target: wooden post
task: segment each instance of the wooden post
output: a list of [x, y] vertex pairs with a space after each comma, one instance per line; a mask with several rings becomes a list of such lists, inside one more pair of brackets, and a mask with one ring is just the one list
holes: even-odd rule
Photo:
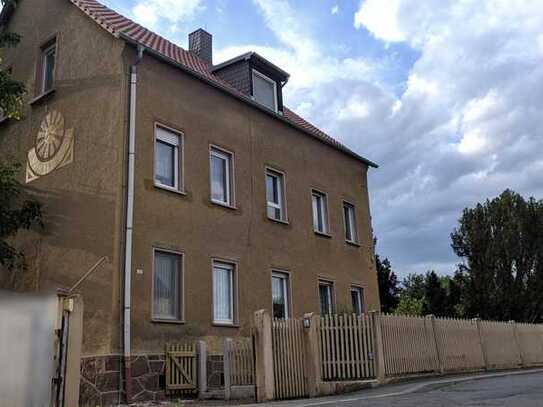
[[270, 315], [267, 310], [260, 310], [255, 312], [254, 318], [255, 326], [255, 346], [256, 368], [255, 374], [256, 384], [257, 402], [261, 402], [273, 400], [274, 396], [274, 371], [273, 360], [272, 337], [272, 323]]
[[374, 328], [375, 354], [374, 356], [376, 364], [376, 374], [378, 382], [381, 383], [385, 380], [386, 373], [385, 371], [385, 367], [384, 350], [382, 332], [382, 320], [381, 313], [376, 311], [369, 311], [371, 322]]
[[513, 325], [512, 326], [516, 348], [518, 352], [518, 359], [520, 363], [521, 366], [524, 367], [526, 366], [525, 363], [523, 356], [519, 338], [518, 333], [516, 322], [512, 320], [508, 322]]
[[231, 368], [230, 350], [232, 347], [232, 339], [228, 338], [225, 338], [223, 344], [223, 358], [224, 382], [225, 396], [225, 400], [230, 400], [231, 396]]
[[199, 365], [198, 372], [198, 382], [199, 398], [203, 399], [207, 390], [207, 345], [205, 341], [201, 340], [198, 343], [198, 361]]
[[312, 313], [308, 313], [304, 315], [303, 323], [304, 327], [305, 356], [304, 359], [305, 360], [304, 371], [306, 387], [309, 397], [315, 397], [319, 395], [321, 379], [321, 358], [319, 346], [319, 338], [320, 332], [319, 328], [320, 324], [320, 319], [319, 315]]
[[445, 369], [444, 368], [444, 360], [443, 351], [440, 345], [437, 334], [436, 323], [434, 315], [426, 315], [426, 322], [430, 325], [431, 333], [433, 340], [438, 361], [438, 369], [440, 374], [444, 374]]
[[482, 331], [481, 321], [479, 318], [475, 318], [472, 320], [476, 323], [479, 337], [482, 355], [483, 355], [484, 367], [485, 370], [488, 370], [489, 366], [488, 365], [488, 359], [485, 345], [484, 340], [483, 332]]

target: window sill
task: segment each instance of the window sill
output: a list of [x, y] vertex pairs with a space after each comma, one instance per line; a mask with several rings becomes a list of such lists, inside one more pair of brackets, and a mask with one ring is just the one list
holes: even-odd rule
[[41, 102], [51, 96], [57, 91], [55, 90], [57, 89], [53, 88], [49, 90], [48, 91], [41, 94], [32, 99], [29, 103], [31, 105], [37, 104]]
[[177, 194], [182, 196], [186, 196], [186, 192], [185, 191], [174, 188], [164, 185], [156, 183], [154, 183], [155, 188], [162, 190], [163, 190]]
[[183, 320], [176, 320], [162, 319], [154, 318], [150, 321], [153, 323], [168, 324], [179, 324], [177, 325], [185, 324], [185, 321]]
[[218, 327], [235, 328], [239, 328], [239, 324], [235, 323], [219, 322], [212, 322], [212, 326]]
[[354, 241], [345, 240], [346, 244], [350, 245], [351, 246], [360, 248], [361, 246], [360, 244]]
[[236, 206], [228, 204], [223, 202], [210, 199], [210, 202], [215, 205], [232, 210], [236, 210], [238, 209]]
[[331, 237], [333, 236], [327, 233], [323, 232], [322, 232], [315, 230], [314, 231], [315, 235], [317, 235], [317, 236], [329, 239], [333, 238]]
[[267, 218], [271, 221], [277, 223], [285, 225], [289, 225], [289, 221], [288, 220], [276, 219], [268, 216]]

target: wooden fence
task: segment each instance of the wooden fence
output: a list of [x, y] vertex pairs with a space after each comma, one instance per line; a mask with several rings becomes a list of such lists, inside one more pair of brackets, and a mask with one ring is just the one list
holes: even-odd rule
[[304, 362], [305, 352], [303, 336], [303, 321], [300, 319], [290, 319], [286, 320], [273, 320], [272, 325], [273, 365], [274, 377], [274, 395], [275, 399], [287, 399], [307, 396], [305, 385], [304, 372]]
[[197, 356], [195, 343], [187, 343], [167, 344], [165, 351], [166, 358], [165, 367], [166, 388], [168, 391], [183, 392], [193, 392], [197, 391]]
[[255, 385], [254, 366], [254, 360], [253, 343], [251, 338], [242, 338], [234, 340], [227, 340], [224, 345], [225, 365], [228, 364], [228, 368], [225, 366], [225, 374], [228, 372], [230, 376], [230, 385], [235, 386]]
[[373, 322], [367, 314], [362, 316], [350, 315], [341, 315], [325, 316], [320, 319], [320, 332], [321, 376], [324, 381], [351, 380], [363, 380], [375, 377], [375, 347]]
[[518, 342], [521, 353], [522, 364], [527, 367], [537, 365], [543, 365], [543, 325], [538, 325], [523, 323], [516, 323], [517, 337]]

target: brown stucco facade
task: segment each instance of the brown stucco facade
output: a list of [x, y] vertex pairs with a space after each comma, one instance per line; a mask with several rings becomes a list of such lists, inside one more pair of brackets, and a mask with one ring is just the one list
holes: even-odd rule
[[[131, 338], [133, 355], [161, 353], [166, 342], [205, 336], [211, 343], [215, 337], [249, 336], [254, 310], [272, 307], [271, 276], [274, 269], [288, 273], [290, 281], [290, 314], [296, 316], [319, 311], [319, 278], [334, 282], [335, 306], [340, 311], [351, 305], [351, 285], [363, 287], [366, 310], [379, 309], [367, 181], [368, 165], [267, 113], [145, 52], [137, 67], [136, 136], [132, 284]], [[27, 290], [68, 288], [103, 255], [109, 259], [78, 288], [85, 302], [83, 345], [84, 358], [121, 354], [122, 350], [122, 317], [127, 169], [129, 71], [137, 56], [136, 48], [106, 31], [67, 0], [21, 0], [7, 27], [23, 36], [18, 48], [6, 50], [3, 66], [11, 66], [15, 78], [24, 82], [28, 91], [22, 120], [0, 122], [0, 156], [20, 162], [24, 166], [44, 117], [52, 111], [59, 111], [74, 135], [73, 162], [26, 184], [23, 170], [20, 179], [29, 193], [43, 203], [45, 228], [19, 234], [15, 243], [26, 251], [28, 269], [15, 279], [2, 275], [1, 286]], [[158, 248], [182, 254], [182, 321], [165, 323], [152, 320], [153, 251]], [[158, 124], [181, 132], [184, 146], [181, 163], [182, 192], [175, 192], [156, 187], [154, 180], [155, 128]], [[212, 324], [212, 259], [223, 259], [236, 264], [235, 325], [226, 327]], [[218, 206], [210, 201], [209, 146], [221, 147], [233, 154], [233, 207]], [[266, 213], [265, 168], [281, 171], [285, 178], [287, 222], [271, 221]], [[42, 45], [53, 38], [57, 41], [54, 92], [37, 98], [36, 83], [37, 56]], [[327, 237], [313, 232], [311, 197], [312, 188], [327, 193], [330, 231]], [[348, 201], [356, 207], [359, 246], [345, 242], [342, 201]], [[108, 358], [100, 365], [107, 374], [107, 363], [120, 367]]]

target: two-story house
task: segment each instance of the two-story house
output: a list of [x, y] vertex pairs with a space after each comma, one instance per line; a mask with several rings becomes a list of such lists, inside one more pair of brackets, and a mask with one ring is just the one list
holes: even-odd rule
[[[6, 6], [0, 17], [2, 27], [23, 35], [18, 47], [5, 50], [4, 67], [26, 84], [28, 92], [22, 121], [4, 120], [0, 125], [0, 155], [25, 164], [21, 182], [44, 204], [45, 230], [21, 234], [17, 243], [26, 250], [28, 268], [18, 276], [19, 289], [42, 290], [70, 287], [103, 255], [110, 261], [92, 274], [79, 287], [85, 303], [81, 389], [84, 400], [114, 400], [127, 385], [139, 399], [156, 397], [157, 379], [130, 384], [143, 368], [160, 375], [160, 368], [153, 367], [153, 355], [162, 352], [165, 343], [187, 337], [204, 338], [248, 336], [254, 310], [269, 309], [277, 319], [311, 312], [327, 313], [379, 309], [367, 181], [368, 168], [376, 166], [292, 112], [285, 105], [283, 90], [290, 75], [255, 52], [213, 66], [211, 35], [201, 29], [190, 34], [188, 51], [92, 0], [19, 0], [16, 8]], [[126, 371], [115, 377], [123, 360]]]

